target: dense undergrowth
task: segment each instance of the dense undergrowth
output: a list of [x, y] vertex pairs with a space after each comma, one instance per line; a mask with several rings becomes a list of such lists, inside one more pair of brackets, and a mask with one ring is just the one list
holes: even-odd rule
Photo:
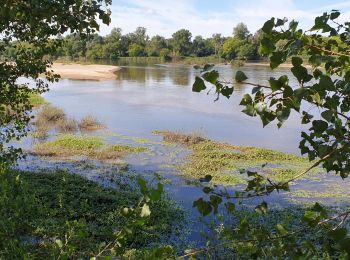
[[[121, 213], [121, 208], [135, 206], [140, 196], [140, 191], [128, 185], [119, 185], [116, 189], [104, 188], [95, 183], [76, 175], [64, 172], [42, 173], [23, 172], [7, 170], [1, 174], [0, 183], [0, 259], [65, 259], [69, 254], [69, 259], [87, 258], [97, 255], [105, 245], [114, 240], [115, 233], [123, 227], [131, 219], [124, 217]], [[126, 253], [129, 259], [135, 259], [136, 255], [142, 256], [154, 247], [161, 245], [165, 241], [169, 242], [169, 237], [173, 234], [179, 236], [177, 228], [184, 217], [183, 211], [173, 202], [162, 194], [162, 198], [150, 205], [151, 214], [145, 225], [138, 229], [134, 235], [127, 240]]]

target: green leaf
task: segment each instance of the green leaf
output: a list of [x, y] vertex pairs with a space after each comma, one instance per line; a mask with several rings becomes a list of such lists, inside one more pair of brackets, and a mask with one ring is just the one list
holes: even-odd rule
[[245, 73], [241, 71], [237, 71], [236, 76], [235, 74], [235, 78], [236, 82], [240, 83], [248, 79], [248, 78], [245, 74]]
[[277, 224], [276, 227], [276, 229], [279, 235], [284, 236], [288, 234], [288, 232], [281, 224]]
[[215, 85], [215, 82], [216, 84], [218, 77], [219, 79], [219, 75], [218, 71], [214, 70], [212, 70], [212, 71], [204, 73], [203, 76], [204, 79], [209, 82]]
[[302, 66], [295, 66], [291, 68], [291, 70], [293, 74], [297, 79], [300, 84], [308, 82], [313, 78], [312, 75], [308, 74], [308, 72], [306, 68]]
[[326, 121], [331, 122], [333, 118], [334, 114], [334, 112], [330, 110], [325, 110], [327, 111], [323, 111], [321, 114], [321, 115]]
[[334, 83], [330, 77], [326, 75], [321, 75], [320, 77], [319, 84], [318, 84], [321, 90], [328, 90], [332, 91], [336, 89]]
[[280, 127], [281, 125], [282, 127], [283, 122], [284, 122], [289, 118], [291, 110], [289, 107], [283, 107], [282, 109], [276, 112], [277, 118], [281, 123]]
[[271, 33], [273, 28], [274, 28], [275, 24], [275, 18], [271, 18], [271, 19], [265, 22], [262, 28], [262, 31], [267, 34]]
[[254, 106], [252, 105], [246, 105], [246, 107], [243, 111], [242, 109], [242, 112], [248, 115], [253, 117], [256, 116], [256, 112]]
[[284, 25], [288, 20], [286, 17], [283, 19], [277, 19], [276, 26], [275, 24], [276, 27]]
[[242, 99], [240, 103], [240, 105], [249, 105], [253, 103], [252, 97], [248, 94], [245, 94]]
[[262, 121], [263, 125], [263, 127], [264, 127], [270, 123], [271, 122], [275, 120], [276, 116], [274, 112], [270, 111], [264, 111], [264, 112], [260, 114], [260, 117]]
[[281, 51], [276, 51], [275, 53], [274, 51], [270, 58], [270, 65], [271, 69], [275, 69], [276, 68], [286, 60], [286, 53]]
[[235, 210], [235, 204], [230, 202], [226, 202], [228, 203], [225, 203], [225, 206], [228, 212], [232, 214]]
[[138, 177], [137, 181], [140, 188], [142, 194], [144, 195], [146, 194], [148, 189], [147, 188], [147, 182], [143, 179], [140, 177]]
[[144, 218], [145, 217], [149, 217], [151, 213], [149, 206], [146, 204], [144, 204], [141, 210], [141, 212], [140, 216]]
[[221, 89], [221, 94], [224, 96], [229, 99], [232, 94], [233, 94], [234, 88], [232, 87], [226, 87], [228, 86], [225, 87]]
[[276, 50], [276, 47], [270, 39], [266, 37], [264, 37], [261, 41], [261, 52], [263, 55], [267, 55], [271, 53]]
[[201, 92], [201, 91], [206, 89], [206, 86], [202, 78], [201, 78], [197, 76], [196, 75], [195, 81], [193, 85], [192, 90], [194, 92]]
[[259, 214], [261, 215], [265, 215], [267, 213], [268, 207], [267, 203], [266, 202], [262, 202], [262, 203], [255, 207], [255, 211]]
[[203, 198], [201, 198], [199, 199], [195, 201], [194, 200], [193, 207], [196, 207], [198, 209], [199, 213], [203, 215], [204, 216], [205, 216], [211, 213], [212, 212], [212, 208], [209, 202], [204, 201]]
[[312, 122], [313, 128], [316, 134], [321, 134], [325, 131], [326, 131], [328, 127], [328, 123], [322, 120], [315, 120]]
[[340, 12], [338, 11], [333, 11], [335, 12], [331, 12], [330, 17], [331, 20], [335, 20], [336, 19], [340, 16]]
[[303, 62], [303, 60], [299, 57], [292, 57], [292, 62], [293, 66], [297, 67], [295, 66], [301, 66]]
[[346, 228], [337, 228], [337, 229], [329, 231], [328, 234], [330, 236], [336, 241], [339, 241], [345, 238], [347, 234], [348, 233]]

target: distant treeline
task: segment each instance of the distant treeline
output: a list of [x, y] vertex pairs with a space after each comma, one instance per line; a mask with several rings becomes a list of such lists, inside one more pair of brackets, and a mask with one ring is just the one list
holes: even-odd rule
[[[233, 28], [233, 35], [230, 37], [224, 37], [219, 33], [213, 34], [211, 38], [204, 38], [200, 36], [193, 37], [189, 30], [182, 29], [174, 33], [171, 38], [167, 39], [165, 37], [157, 35], [150, 38], [145, 27], [138, 27], [134, 32], [123, 35], [121, 28], [114, 28], [107, 36], [101, 36], [97, 34], [92, 34], [88, 36], [82, 37], [78, 35], [69, 35], [64, 37], [65, 43], [61, 48], [57, 49], [56, 57], [66, 57], [74, 59], [80, 58], [95, 59], [117, 59], [120, 57], [159, 57], [168, 60], [175, 60], [182, 57], [207, 57], [211, 56], [228, 60], [238, 59], [243, 60], [257, 60], [262, 58], [259, 49], [262, 33], [260, 30], [253, 34], [250, 33], [247, 27], [244, 23], [240, 23]], [[6, 49], [6, 56], [13, 58], [16, 54], [15, 42]]]

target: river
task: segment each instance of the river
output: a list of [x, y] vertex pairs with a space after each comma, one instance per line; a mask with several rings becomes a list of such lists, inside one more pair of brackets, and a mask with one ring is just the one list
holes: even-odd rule
[[[122, 66], [122, 70], [118, 71], [116, 80], [96, 82], [98, 81], [61, 80], [51, 86], [51, 90], [44, 97], [54, 105], [64, 108], [69, 115], [79, 118], [87, 114], [94, 115], [108, 126], [110, 130], [123, 134], [133, 135], [143, 137], [150, 137], [153, 130], [161, 130], [166, 129], [187, 132], [199, 131], [205, 136], [212, 139], [239, 145], [256, 146], [278, 150], [285, 152], [299, 154], [298, 145], [302, 128], [300, 124], [300, 115], [296, 113], [292, 114], [290, 120], [279, 130], [275, 123], [263, 128], [259, 118], [252, 118], [242, 113], [242, 108], [238, 105], [243, 94], [250, 92], [251, 87], [243, 84], [236, 85], [233, 97], [229, 100], [222, 96], [219, 101], [215, 102], [215, 95], [204, 92], [199, 94], [191, 92], [191, 88], [195, 75], [200, 73], [191, 66], [179, 65], [159, 65], [155, 64], [143, 66]], [[289, 68], [272, 71], [268, 67], [260, 66], [250, 66], [238, 68], [234, 68], [229, 65], [221, 65], [216, 67], [224, 79], [232, 81], [235, 73], [238, 69], [246, 72], [250, 82], [263, 83], [272, 76], [277, 77], [283, 74], [291, 75]]]

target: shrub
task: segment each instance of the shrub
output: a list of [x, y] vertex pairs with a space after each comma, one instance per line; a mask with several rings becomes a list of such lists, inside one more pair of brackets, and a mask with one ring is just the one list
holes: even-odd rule
[[78, 129], [78, 124], [76, 120], [71, 118], [67, 119], [63, 119], [58, 121], [56, 125], [57, 128], [60, 133], [73, 133], [77, 131]]
[[81, 131], [92, 131], [102, 129], [106, 127], [95, 118], [92, 116], [87, 116], [83, 118], [82, 118], [80, 122], [79, 123], [79, 127]]
[[38, 127], [46, 125], [51, 125], [56, 123], [61, 120], [63, 120], [67, 117], [66, 116], [65, 112], [61, 109], [60, 108], [49, 105], [45, 105], [36, 116], [36, 119], [35, 124]]

